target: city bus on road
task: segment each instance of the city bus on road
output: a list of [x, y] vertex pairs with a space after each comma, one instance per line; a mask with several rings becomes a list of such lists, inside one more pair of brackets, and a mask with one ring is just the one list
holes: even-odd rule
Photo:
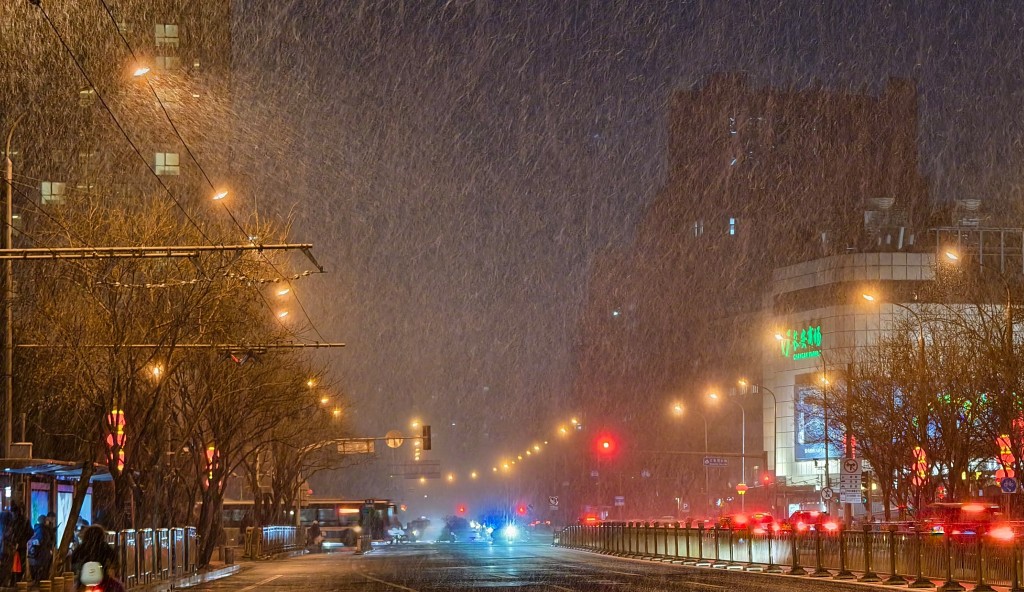
[[[347, 500], [341, 499], [302, 499], [301, 508], [299, 512], [298, 525], [304, 529], [310, 527], [314, 521], [318, 522], [325, 547], [342, 545], [353, 546], [361, 533], [368, 533], [373, 541], [386, 541], [388, 529], [399, 524], [396, 504], [386, 499]], [[222, 512], [222, 522], [228, 541], [239, 540], [241, 526], [254, 515], [254, 501], [243, 501], [225, 500]], [[291, 525], [295, 524], [293, 508], [285, 513], [292, 519]]]

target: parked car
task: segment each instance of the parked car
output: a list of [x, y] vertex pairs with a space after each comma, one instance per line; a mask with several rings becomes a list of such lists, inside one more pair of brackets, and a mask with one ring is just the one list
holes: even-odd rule
[[947, 534], [959, 537], [972, 537], [982, 530], [990, 531], [1003, 525], [1006, 521], [1006, 517], [999, 505], [979, 502], [969, 503], [935, 503], [927, 506], [922, 523], [922, 530], [936, 534]]

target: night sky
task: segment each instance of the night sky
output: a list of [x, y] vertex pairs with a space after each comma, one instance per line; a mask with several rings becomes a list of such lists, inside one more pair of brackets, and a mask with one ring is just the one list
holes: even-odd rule
[[693, 87], [711, 72], [742, 71], [758, 84], [877, 91], [889, 77], [913, 77], [920, 87], [921, 160], [936, 202], [966, 197], [1013, 204], [1022, 199], [1024, 100], [1024, 6], [1018, 2], [465, 2], [238, 1], [235, 15], [236, 101], [276, 113], [280, 145], [268, 147], [270, 167], [284, 187], [275, 207], [295, 217], [294, 238], [314, 241], [316, 255], [332, 273], [304, 280], [296, 287], [323, 336], [349, 345], [326, 356], [353, 407], [353, 425], [361, 434], [378, 435], [420, 416], [434, 426], [436, 445], [432, 456], [454, 471], [488, 470], [497, 457], [550, 435], [556, 421], [571, 412], [562, 402], [574, 376], [574, 343], [590, 265], [603, 249], [627, 247], [646, 206], [660, 190], [665, 173], [666, 105], [674, 89]]

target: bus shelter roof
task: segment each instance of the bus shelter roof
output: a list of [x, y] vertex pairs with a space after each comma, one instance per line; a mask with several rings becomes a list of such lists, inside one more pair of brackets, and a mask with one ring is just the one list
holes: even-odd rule
[[[0, 458], [0, 471], [5, 474], [29, 475], [64, 480], [81, 480], [83, 469], [81, 463], [50, 459]], [[112, 477], [106, 465], [96, 464], [90, 482], [111, 481]]]

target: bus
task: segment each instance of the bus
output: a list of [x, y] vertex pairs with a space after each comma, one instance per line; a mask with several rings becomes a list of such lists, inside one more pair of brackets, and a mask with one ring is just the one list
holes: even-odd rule
[[[297, 524], [305, 530], [316, 520], [321, 529], [325, 547], [344, 545], [353, 547], [361, 533], [366, 532], [373, 541], [383, 541], [387, 539], [389, 529], [399, 524], [397, 504], [385, 499], [348, 500], [340, 499], [320, 499], [313, 498], [302, 500]], [[224, 500], [222, 512], [222, 524], [228, 541], [242, 540], [240, 530], [247, 517], [253, 515], [254, 505], [253, 501]], [[295, 524], [294, 517], [294, 510], [289, 509], [286, 514], [293, 519], [291, 524]]]

